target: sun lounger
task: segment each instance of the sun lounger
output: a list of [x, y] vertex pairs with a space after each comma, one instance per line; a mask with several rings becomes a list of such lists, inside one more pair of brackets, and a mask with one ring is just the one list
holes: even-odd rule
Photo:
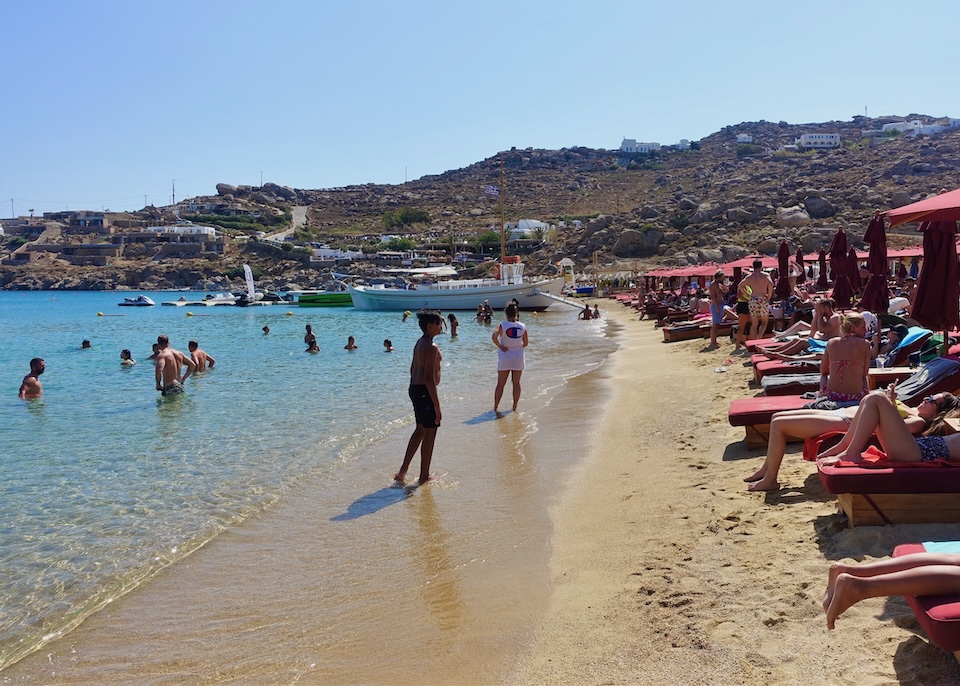
[[819, 389], [820, 377], [819, 372], [808, 373], [781, 374], [763, 377], [759, 383], [767, 396], [798, 395]]
[[[908, 596], [904, 597], [930, 641], [944, 650], [954, 653], [955, 658], [960, 660], [960, 594], [921, 596], [916, 597]], [[893, 552], [894, 558], [922, 552], [930, 552], [926, 544], [920, 543], [897, 545]], [[956, 550], [945, 543], [929, 544], [935, 551], [960, 552], [960, 543], [956, 543]]]
[[[736, 400], [731, 403], [728, 413], [729, 423], [733, 426], [744, 426], [746, 435], [745, 439], [748, 447], [762, 447], [766, 445], [769, 432], [769, 425], [774, 413], [779, 411], [799, 409], [809, 400], [798, 395], [785, 395], [781, 396], [761, 396]], [[953, 392], [960, 389], [960, 357], [942, 357], [931, 361], [897, 387], [898, 398], [908, 405], [918, 405], [924, 396], [944, 391]]]
[[869, 467], [825, 465], [818, 461], [818, 475], [825, 489], [837, 497], [838, 506], [846, 515], [850, 526], [922, 523], [960, 523], [960, 466], [927, 466], [931, 463], [910, 464], [897, 462], [894, 466]]
[[[681, 322], [663, 327], [664, 342], [672, 342], [700, 338], [709, 338], [711, 325], [708, 317], [705, 319], [699, 319], [692, 322]], [[726, 322], [718, 325], [718, 336], [723, 335], [728, 335], [733, 324], [732, 322]]]

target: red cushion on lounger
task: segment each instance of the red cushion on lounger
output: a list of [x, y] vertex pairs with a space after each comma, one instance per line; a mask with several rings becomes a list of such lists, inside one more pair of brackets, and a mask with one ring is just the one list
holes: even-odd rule
[[930, 467], [901, 463], [894, 467], [877, 468], [853, 467], [833, 465], [824, 465], [818, 460], [818, 474], [825, 489], [832, 494], [850, 493], [861, 494], [960, 493], [960, 469], [955, 467], [955, 463], [949, 466]]
[[[905, 598], [930, 640], [946, 651], [953, 652], [960, 650], [960, 595], [935, 595], [915, 597], [909, 596]], [[900, 557], [925, 551], [923, 544], [903, 544], [894, 548], [893, 557]]]
[[761, 396], [734, 400], [731, 404], [728, 413], [729, 423], [733, 426], [748, 426], [758, 424], [768, 424], [773, 414], [779, 411], [802, 408], [803, 404], [810, 401], [797, 395], [790, 396], [771, 396], [767, 397]]

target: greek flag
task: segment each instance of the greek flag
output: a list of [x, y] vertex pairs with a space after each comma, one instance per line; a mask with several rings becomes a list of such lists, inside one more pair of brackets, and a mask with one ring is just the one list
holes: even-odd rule
[[482, 187], [485, 194], [490, 196], [499, 197], [499, 187], [495, 185], [485, 185]]

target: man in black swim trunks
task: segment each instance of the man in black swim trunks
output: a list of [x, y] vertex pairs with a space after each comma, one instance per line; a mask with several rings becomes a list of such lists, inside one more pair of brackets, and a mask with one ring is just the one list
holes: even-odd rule
[[417, 316], [423, 335], [415, 344], [410, 371], [411, 377], [408, 392], [413, 404], [416, 421], [416, 427], [409, 441], [401, 468], [394, 476], [395, 481], [404, 482], [408, 468], [419, 447], [421, 453], [420, 475], [417, 484], [423, 484], [434, 479], [430, 474], [430, 468], [436, 435], [442, 416], [437, 389], [441, 375], [441, 354], [439, 348], [433, 342], [434, 337], [442, 331], [443, 319], [438, 312], [420, 312]]

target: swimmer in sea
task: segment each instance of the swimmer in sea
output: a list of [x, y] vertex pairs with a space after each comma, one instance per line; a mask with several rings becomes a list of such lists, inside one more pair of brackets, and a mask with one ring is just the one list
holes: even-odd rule
[[132, 357], [131, 353], [129, 349], [124, 349], [120, 352], [121, 364], [123, 366], [131, 366], [136, 364], [136, 361]]
[[384, 351], [385, 352], [393, 352], [394, 348], [390, 339], [386, 339], [383, 341]]
[[41, 358], [33, 358], [30, 362], [30, 373], [26, 375], [23, 379], [19, 390], [18, 397], [22, 399], [33, 399], [42, 397], [42, 386], [39, 380], [39, 376], [43, 374], [45, 370], [45, 361]]
[[354, 336], [348, 336], [348, 339], [347, 343], [344, 347], [345, 350], [352, 351], [357, 349], [359, 347], [355, 344], [355, 340]]
[[[197, 366], [191, 358], [172, 348], [166, 335], [159, 335], [157, 342], [159, 349], [156, 359], [155, 366], [156, 389], [164, 396], [168, 396], [183, 393], [184, 389], [183, 382], [196, 370]], [[181, 374], [183, 367], [187, 368], [185, 373]]]
[[416, 427], [409, 440], [400, 470], [394, 476], [395, 481], [404, 483], [408, 469], [415, 454], [420, 448], [421, 457], [418, 484], [423, 484], [433, 480], [430, 469], [436, 436], [442, 417], [437, 387], [440, 382], [442, 355], [433, 340], [442, 331], [443, 321], [440, 315], [434, 312], [419, 312], [417, 316], [423, 334], [415, 345], [410, 370], [410, 382], [408, 394], [413, 404], [416, 421]]

